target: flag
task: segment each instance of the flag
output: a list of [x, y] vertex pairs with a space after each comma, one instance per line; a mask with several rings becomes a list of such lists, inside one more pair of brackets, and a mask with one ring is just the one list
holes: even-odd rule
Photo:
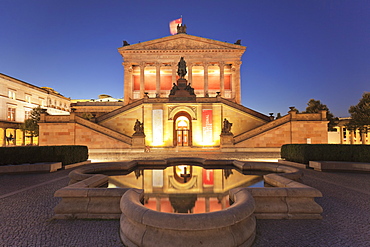
[[171, 35], [177, 34], [177, 26], [178, 24], [182, 24], [182, 18], [181, 18], [174, 20], [169, 23], [169, 26]]

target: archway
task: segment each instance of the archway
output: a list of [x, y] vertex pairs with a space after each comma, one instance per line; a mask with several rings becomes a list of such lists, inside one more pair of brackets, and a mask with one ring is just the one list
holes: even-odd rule
[[192, 146], [192, 123], [190, 114], [184, 111], [183, 111], [176, 113], [174, 117], [173, 128], [173, 145], [176, 146], [182, 146], [180, 147], [188, 146]]

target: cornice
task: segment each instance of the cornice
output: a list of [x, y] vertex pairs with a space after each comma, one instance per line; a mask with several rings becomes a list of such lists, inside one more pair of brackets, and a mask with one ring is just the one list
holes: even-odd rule
[[186, 51], [187, 52], [231, 52], [235, 51], [240, 52], [244, 52], [246, 48], [245, 46], [219, 41], [201, 37], [184, 34], [176, 34], [178, 35], [169, 36], [136, 44], [128, 45], [118, 48], [120, 53], [135, 53], [134, 50], [138, 53], [142, 53], [142, 51], [153, 53], [158, 53], [159, 51], [173, 53], [177, 53], [181, 50], [182, 52]]
[[60, 94], [55, 93], [39, 87], [26, 82], [20, 80], [9, 76], [2, 73], [0, 73], [0, 78], [2, 78], [6, 80], [11, 81], [20, 85], [37, 90], [46, 94], [52, 95], [54, 96], [68, 100], [70, 100], [70, 99]]

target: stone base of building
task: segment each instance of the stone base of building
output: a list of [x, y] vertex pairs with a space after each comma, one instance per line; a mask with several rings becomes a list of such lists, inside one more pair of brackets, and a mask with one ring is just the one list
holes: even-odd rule
[[223, 148], [227, 148], [234, 147], [234, 135], [231, 133], [222, 133], [220, 136], [220, 147]]
[[140, 133], [138, 134], [134, 134], [132, 137], [132, 148], [136, 149], [141, 148], [145, 148], [145, 134]]

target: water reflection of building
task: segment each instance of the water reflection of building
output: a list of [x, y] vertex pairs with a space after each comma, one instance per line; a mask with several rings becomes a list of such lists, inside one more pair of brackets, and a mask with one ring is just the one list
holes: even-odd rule
[[[278, 119], [265, 115], [241, 105], [241, 81], [240, 76], [241, 58], [247, 48], [239, 43], [229, 43], [181, 33], [175, 35], [130, 45], [126, 42], [118, 50], [123, 59], [124, 81], [124, 102], [78, 102], [73, 104], [73, 112], [69, 117], [61, 118], [43, 116], [40, 125], [40, 141], [41, 145], [74, 144], [88, 145], [90, 149], [144, 149], [144, 145], [154, 148], [190, 147], [195, 148], [214, 147], [231, 151], [257, 147], [278, 147], [287, 143], [306, 143], [308, 139], [312, 143], [327, 143], [326, 113], [304, 114], [298, 113], [293, 109], [286, 115]], [[187, 74], [183, 76], [184, 91], [176, 96], [175, 89], [179, 86], [178, 63], [181, 57], [185, 58]], [[143, 123], [143, 135], [134, 135], [133, 127], [136, 119]], [[230, 133], [222, 133], [224, 118], [233, 124]], [[186, 91], [191, 93], [186, 96]]]
[[111, 176], [110, 181], [112, 187], [124, 187], [144, 189], [146, 206], [155, 210], [164, 212], [195, 213], [216, 211], [228, 207], [228, 191], [233, 188], [240, 187], [246, 187], [263, 180], [261, 176], [253, 175], [245, 175], [234, 169], [205, 169], [198, 166], [182, 165], [178, 166], [169, 167], [163, 170], [142, 170], [122, 176]]

